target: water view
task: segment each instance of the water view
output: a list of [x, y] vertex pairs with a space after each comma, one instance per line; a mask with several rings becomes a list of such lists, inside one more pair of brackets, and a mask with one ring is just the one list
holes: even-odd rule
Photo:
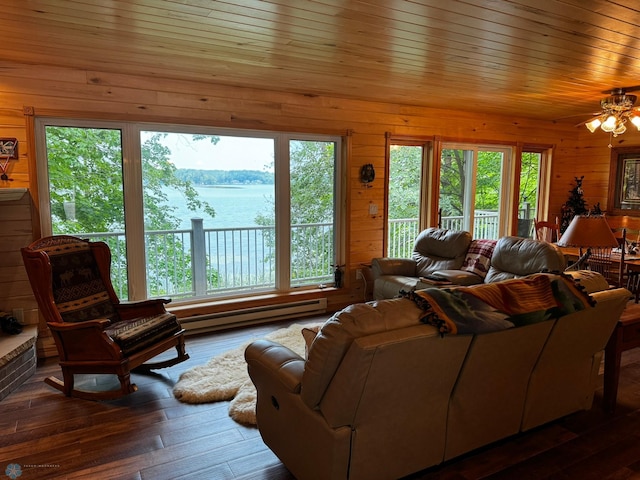
[[256, 226], [255, 218], [259, 214], [267, 214], [268, 210], [273, 208], [274, 184], [250, 184], [244, 185], [195, 186], [200, 199], [209, 203], [216, 210], [216, 215], [213, 219], [204, 212], [193, 212], [188, 209], [182, 194], [172, 189], [166, 190], [170, 205], [176, 208], [174, 214], [182, 220], [178, 229], [190, 229], [192, 218], [202, 218], [205, 229], [216, 228], [227, 228]]

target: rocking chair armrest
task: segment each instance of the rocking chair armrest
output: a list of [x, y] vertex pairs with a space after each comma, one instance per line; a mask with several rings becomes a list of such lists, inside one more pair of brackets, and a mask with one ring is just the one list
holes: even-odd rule
[[171, 301], [171, 299], [161, 298], [151, 299], [140, 301], [134, 301], [122, 302], [114, 305], [121, 319], [125, 320], [138, 317], [152, 316], [166, 312], [165, 305]]
[[52, 322], [48, 324], [57, 346], [61, 362], [120, 361], [123, 357], [122, 350], [108, 335], [104, 329], [110, 325], [109, 319], [100, 319], [82, 322], [66, 323]]
[[81, 322], [47, 322], [48, 327], [52, 330], [61, 332], [70, 331], [88, 330], [93, 329], [97, 330], [101, 332], [111, 323], [108, 319], [98, 319]]

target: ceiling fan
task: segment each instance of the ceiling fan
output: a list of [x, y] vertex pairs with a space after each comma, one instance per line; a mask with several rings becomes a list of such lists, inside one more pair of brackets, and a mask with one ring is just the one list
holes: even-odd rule
[[634, 107], [638, 96], [627, 93], [640, 90], [640, 85], [622, 88], [615, 88], [609, 91], [603, 91], [602, 93], [610, 95], [600, 100], [601, 111], [595, 114], [593, 118], [582, 123], [588, 128], [590, 132], [594, 133], [598, 127], [615, 137], [625, 132], [627, 128], [625, 124], [629, 121], [640, 131], [640, 107]]

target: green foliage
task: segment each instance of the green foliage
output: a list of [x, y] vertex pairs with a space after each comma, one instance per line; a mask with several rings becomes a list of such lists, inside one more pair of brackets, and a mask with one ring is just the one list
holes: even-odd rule
[[[334, 211], [334, 196], [335, 146], [333, 142], [313, 141], [291, 141], [290, 146], [290, 180], [291, 226], [319, 223], [333, 223]], [[331, 262], [333, 262], [333, 228], [314, 228], [312, 234], [309, 229], [293, 228], [291, 235], [291, 277], [293, 284], [297, 278], [325, 278], [331, 274]], [[267, 213], [256, 216], [256, 224], [264, 226], [273, 226], [275, 222], [275, 207], [274, 198], [267, 199]], [[275, 239], [268, 239], [273, 247]]]
[[440, 175], [440, 207], [443, 217], [452, 216], [462, 216], [464, 207], [464, 195], [466, 183], [466, 161], [463, 150], [446, 149], [442, 151]]
[[522, 208], [525, 203], [535, 206], [537, 205], [538, 187], [540, 160], [540, 154], [533, 152], [522, 152], [520, 183], [520, 193], [519, 198], [520, 208]]
[[388, 209], [389, 213], [389, 219], [396, 219], [419, 218], [422, 155], [423, 147], [415, 146], [407, 146], [395, 145], [391, 147], [390, 156], [389, 189]]
[[[59, 127], [49, 126], [46, 131], [52, 222], [55, 233], [124, 232], [124, 198], [123, 193], [121, 135], [119, 130], [91, 128]], [[178, 227], [180, 220], [173, 213], [177, 209], [167, 204], [167, 195], [162, 191], [164, 187], [174, 188], [183, 193], [187, 207], [194, 212], [200, 208], [213, 217], [216, 211], [207, 203], [200, 201], [192, 183], [178, 178], [175, 167], [169, 160], [170, 150], [159, 142], [165, 134], [157, 133], [142, 144], [143, 193], [145, 224], [147, 229], [169, 229]], [[75, 215], [71, 214], [71, 207], [75, 207]]]
[[180, 219], [174, 214], [177, 208], [170, 205], [166, 194], [163, 188], [167, 187], [172, 188], [182, 193], [187, 208], [191, 211], [204, 210], [211, 218], [215, 217], [215, 211], [211, 205], [206, 202], [200, 200], [192, 182], [187, 180], [181, 180], [177, 175], [177, 169], [174, 164], [169, 161], [171, 152], [168, 147], [161, 144], [160, 140], [168, 134], [156, 133], [142, 144], [142, 159], [145, 227], [150, 230], [165, 229], [176, 229], [180, 223]]
[[[120, 130], [48, 126], [46, 131], [52, 226], [55, 234], [96, 233], [121, 233], [125, 231], [121, 134]], [[163, 230], [176, 229], [180, 222], [174, 213], [176, 208], [169, 204], [163, 189], [167, 187], [176, 189], [183, 194], [187, 206], [191, 211], [202, 210], [213, 217], [216, 211], [207, 203], [200, 200], [191, 182], [177, 177], [176, 168], [169, 160], [171, 151], [159, 141], [167, 134], [155, 133], [142, 144], [143, 198], [145, 226], [146, 230]], [[189, 260], [176, 261], [179, 257], [184, 259], [185, 251], [181, 241], [170, 240], [160, 246], [154, 239], [148, 240], [147, 251], [153, 253], [154, 261], [148, 263], [147, 274], [149, 292], [152, 297], [168, 293], [167, 281], [175, 291], [190, 291], [192, 287]], [[126, 274], [125, 241], [123, 236], [105, 238], [113, 252], [121, 252], [118, 256], [113, 255], [112, 271], [114, 284], [119, 286], [119, 292], [126, 291]], [[217, 137], [203, 137], [215, 142]]]
[[502, 171], [503, 154], [501, 152], [485, 151], [479, 151], [478, 156], [476, 182], [475, 210], [498, 211], [500, 199]]
[[334, 177], [335, 165], [334, 142], [294, 141], [290, 145], [290, 178], [291, 200], [291, 224], [299, 224], [329, 222], [333, 222], [334, 202]]
[[176, 176], [181, 180], [191, 182], [196, 185], [239, 185], [262, 184], [274, 184], [274, 174], [271, 172], [267, 172], [255, 170], [207, 170], [185, 169], [177, 169]]
[[124, 207], [122, 181], [122, 156], [119, 130], [75, 128], [61, 127], [47, 127], [47, 137], [48, 171], [50, 184], [51, 214], [54, 233], [104, 232], [124, 230]]

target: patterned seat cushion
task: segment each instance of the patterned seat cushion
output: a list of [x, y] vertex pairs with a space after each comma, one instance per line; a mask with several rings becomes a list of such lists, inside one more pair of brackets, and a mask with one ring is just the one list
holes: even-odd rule
[[105, 331], [120, 347], [125, 355], [133, 353], [143, 349], [153, 344], [162, 339], [167, 338], [180, 331], [181, 327], [177, 320], [175, 315], [167, 313], [157, 315], [148, 317], [141, 317], [128, 320], [119, 321], [106, 328]]

